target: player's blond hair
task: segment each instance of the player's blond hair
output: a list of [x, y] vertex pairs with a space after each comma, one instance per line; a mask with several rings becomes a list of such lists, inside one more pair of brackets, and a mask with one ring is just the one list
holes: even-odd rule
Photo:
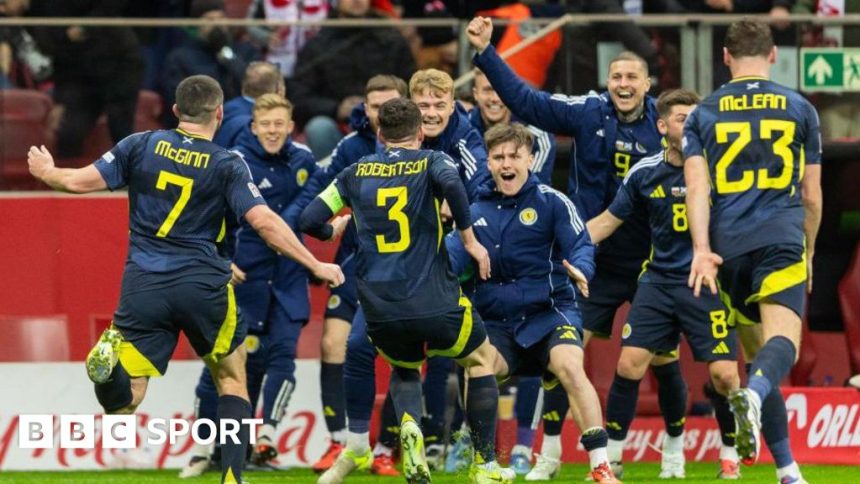
[[429, 68], [417, 71], [410, 79], [409, 84], [409, 91], [411, 96], [419, 95], [428, 89], [432, 94], [439, 96], [453, 95], [454, 82], [449, 74], [441, 70]]
[[267, 111], [278, 108], [285, 108], [288, 113], [288, 117], [292, 118], [293, 107], [292, 103], [281, 95], [273, 93], [268, 93], [256, 98], [253, 110], [254, 117], [256, 118], [258, 114], [256, 113]]

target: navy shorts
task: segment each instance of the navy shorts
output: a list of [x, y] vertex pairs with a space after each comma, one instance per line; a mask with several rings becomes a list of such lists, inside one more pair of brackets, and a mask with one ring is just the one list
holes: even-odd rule
[[209, 363], [217, 363], [235, 350], [244, 340], [247, 330], [236, 304], [233, 288], [223, 274], [209, 274], [190, 270], [178, 271], [169, 275], [143, 272], [129, 264], [123, 277], [119, 306], [114, 316], [114, 324], [125, 338], [120, 349], [120, 362], [131, 377], [163, 375], [177, 343], [180, 330], [186, 335], [196, 354]]
[[345, 275], [345, 282], [341, 285], [330, 290], [330, 296], [327, 302], [324, 314], [324, 319], [341, 319], [351, 324], [358, 307], [357, 289], [354, 275]]
[[620, 273], [613, 271], [601, 270], [599, 264], [594, 277], [589, 284], [590, 296], [586, 298], [578, 295], [577, 301], [582, 314], [584, 329], [591, 331], [596, 336], [606, 338], [611, 336], [613, 323], [617, 309], [626, 302], [632, 302], [637, 289], [639, 272]]
[[324, 319], [339, 319], [351, 323], [358, 307], [358, 301], [357, 286], [355, 274], [355, 252], [356, 248], [353, 222], [350, 220], [350, 227], [345, 232], [334, 261], [341, 266], [345, 279], [343, 284], [330, 290], [330, 296], [327, 302], [324, 314]]
[[458, 308], [446, 314], [425, 318], [379, 322], [367, 320], [367, 333], [380, 355], [392, 365], [405, 368], [420, 368], [426, 356], [443, 356], [456, 359], [464, 357], [477, 349], [488, 338], [483, 322], [466, 297], [460, 296]]
[[657, 353], [667, 354], [675, 351], [679, 344], [681, 333], [685, 336], [696, 361], [736, 360], [737, 344], [731, 312], [717, 295], [710, 294], [709, 290], [703, 291], [699, 298], [694, 297], [692, 290], [685, 285], [655, 284], [643, 283], [639, 286], [626, 322], [622, 330], [622, 346], [640, 347]]
[[539, 341], [526, 349], [516, 341], [514, 333], [514, 325], [503, 322], [487, 321], [485, 325], [491, 343], [499, 352], [509, 367], [509, 376], [542, 376], [545, 383], [554, 381], [555, 377], [548, 370], [551, 349], [559, 345], [573, 345], [582, 348], [582, 332], [579, 315], [570, 310], [563, 310], [558, 315], [557, 325]]
[[802, 318], [805, 311], [807, 272], [806, 252], [804, 247], [797, 245], [779, 245], [764, 247], [725, 261], [720, 267], [718, 275], [721, 288], [728, 295], [733, 309], [737, 312], [738, 323], [760, 323], [761, 319], [758, 303], [764, 301], [775, 303], [789, 308]]

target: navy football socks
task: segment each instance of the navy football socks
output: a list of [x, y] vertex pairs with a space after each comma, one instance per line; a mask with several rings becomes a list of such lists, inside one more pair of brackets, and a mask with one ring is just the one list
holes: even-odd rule
[[251, 418], [252, 411], [250, 403], [243, 398], [233, 395], [225, 395], [218, 398], [218, 420], [235, 420], [239, 425], [238, 442], [225, 432], [224, 441], [221, 446], [221, 457], [222, 479], [223, 484], [241, 483], [241, 472], [244, 466], [249, 439], [249, 426], [240, 424], [242, 420]]
[[777, 387], [775, 391], [771, 391], [762, 403], [761, 421], [762, 425], [762, 435], [773, 457], [777, 468], [785, 467], [791, 464], [794, 460], [789, 443], [788, 418], [784, 400], [780, 391]]
[[133, 399], [133, 395], [131, 389], [130, 377], [124, 368], [121, 362], [117, 362], [109, 378], [105, 383], [95, 383], [95, 391], [97, 399], [106, 412], [104, 413], [111, 413], [126, 407], [132, 403]]
[[562, 431], [562, 427], [569, 408], [569, 404], [568, 395], [560, 383], [550, 390], [544, 390], [544, 403], [542, 412], [543, 428], [544, 434], [550, 436], [559, 436]]
[[681, 435], [684, 429], [687, 401], [688, 396], [686, 383], [683, 378], [678, 360], [665, 365], [651, 367], [658, 382], [658, 401], [666, 426], [666, 431], [669, 436], [676, 437]]
[[475, 451], [475, 464], [481, 464], [495, 461], [495, 440], [496, 420], [499, 396], [497, 383], [493, 375], [478, 377], [470, 377], [467, 384], [466, 415]]
[[392, 398], [397, 417], [398, 422], [402, 421], [404, 414], [409, 414], [417, 423], [422, 415], [422, 393], [421, 376], [419, 370], [399, 367], [394, 366], [392, 369], [389, 388], [389, 392]]
[[720, 429], [722, 444], [729, 447], [734, 447], [735, 443], [735, 433], [736, 431], [734, 417], [726, 397], [717, 392], [712, 383], [708, 382], [705, 386], [705, 395], [709, 398], [714, 410], [716, 420]]
[[795, 362], [796, 349], [793, 343], [787, 338], [783, 336], [774, 336], [767, 341], [753, 360], [749, 377], [748, 388], [757, 393], [763, 403], [773, 389], [778, 387], [780, 382], [790, 371]]
[[380, 428], [378, 442], [387, 447], [393, 449], [397, 447], [399, 443], [399, 424], [390, 391], [386, 396], [382, 409], [380, 423]]
[[343, 369], [344, 365], [341, 363], [330, 363], [322, 362], [320, 374], [321, 396], [323, 407], [323, 411], [327, 429], [330, 433], [334, 434], [343, 430], [346, 426], [346, 419], [344, 391], [343, 383], [344, 379], [343, 374]]
[[626, 378], [616, 373], [609, 391], [607, 400], [606, 421], [606, 429], [609, 438], [619, 441], [623, 441], [626, 437], [630, 426], [635, 416], [639, 390], [641, 380], [635, 380]]
[[540, 378], [534, 377], [520, 377], [516, 387], [515, 407], [514, 408], [517, 420], [517, 437], [516, 444], [526, 446], [531, 448], [534, 440], [534, 429], [531, 427], [534, 420], [535, 409], [541, 384]]

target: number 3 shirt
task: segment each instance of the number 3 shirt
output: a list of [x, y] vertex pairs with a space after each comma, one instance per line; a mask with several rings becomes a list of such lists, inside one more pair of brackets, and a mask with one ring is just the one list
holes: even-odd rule
[[130, 243], [127, 263], [133, 263], [146, 272], [169, 273], [188, 267], [203, 266], [215, 269], [229, 277], [229, 262], [218, 254], [216, 244], [225, 237], [225, 217], [228, 207], [239, 216], [265, 201], [252, 181], [248, 167], [239, 156], [201, 137], [177, 129], [152, 131], [130, 135], [93, 163], [112, 191], [128, 185]]
[[457, 309], [460, 291], [457, 278], [449, 267], [447, 251], [442, 241], [444, 235], [439, 210], [443, 199], [447, 200], [457, 227], [463, 229], [471, 226], [467, 194], [458, 172], [458, 166], [449, 156], [437, 151], [391, 148], [364, 157], [338, 174], [333, 183], [308, 205], [302, 215], [300, 225], [303, 231], [323, 240], [331, 236], [330, 227], [322, 225], [345, 206], [352, 208], [358, 236], [358, 246], [355, 265], [359, 298], [368, 321], [380, 322], [437, 316]]
[[613, 201], [608, 209], [613, 216], [625, 221], [633, 214], [643, 209], [647, 212], [652, 244], [651, 255], [643, 266], [639, 281], [660, 284], [679, 284], [686, 285], [692, 258], [692, 243], [689, 233], [685, 206], [686, 189], [683, 168], [674, 166], [665, 161], [665, 154], [662, 152], [643, 159], [632, 168], [624, 179]]
[[685, 125], [683, 146], [685, 158], [702, 155], [707, 159], [712, 186], [711, 239], [712, 248], [726, 260], [762, 247], [777, 244], [803, 245], [804, 241], [803, 223], [805, 214], [801, 194], [801, 185], [805, 164], [820, 164], [821, 148], [818, 116], [813, 106], [798, 93], [761, 77], [743, 77], [732, 80], [710, 95], [692, 112]]

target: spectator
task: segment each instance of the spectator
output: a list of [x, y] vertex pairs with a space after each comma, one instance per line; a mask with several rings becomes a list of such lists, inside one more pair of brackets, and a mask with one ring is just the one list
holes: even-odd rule
[[[291, 76], [295, 69], [298, 53], [308, 40], [318, 33], [319, 28], [314, 26], [285, 26], [272, 28], [256, 26], [248, 29], [256, 44], [266, 50], [266, 60], [277, 65], [284, 76]], [[301, 1], [285, 0], [252, 0], [248, 13], [249, 18], [279, 21], [299, 20], [303, 21], [318, 22], [323, 20], [327, 17], [329, 10], [329, 2], [325, 0], [305, 0]]]
[[[213, 25], [207, 25], [197, 28], [191, 29], [192, 35], [186, 38], [183, 44], [171, 52], [166, 59], [162, 74], [162, 94], [168, 107], [174, 103], [174, 92], [179, 83], [188, 76], [198, 74], [208, 75], [218, 81], [224, 92], [225, 98], [232, 98], [240, 95], [241, 85], [248, 63], [259, 58], [259, 53], [251, 44], [233, 41], [228, 27]], [[190, 10], [190, 17], [211, 20], [226, 19], [223, 0], [192, 0]], [[165, 122], [176, 123], [173, 118]]]
[[[115, 144], [132, 133], [138, 93], [142, 79], [143, 65], [139, 43], [133, 30], [128, 27], [84, 27], [74, 25], [66, 27], [43, 27], [33, 31], [54, 63], [54, 90], [55, 114], [59, 120], [57, 132], [57, 154], [60, 159], [82, 155], [84, 140], [102, 113], [106, 113], [111, 138]], [[36, 16], [59, 17], [90, 17], [111, 18], [120, 17], [126, 5], [126, 0], [68, 0], [40, 3], [41, 9], [33, 12]]]
[[[366, 82], [376, 74], [392, 74], [402, 78], [409, 78], [415, 69], [414, 59], [406, 41], [395, 28], [337, 27], [324, 27], [318, 35], [309, 41], [299, 53], [296, 72], [289, 87], [292, 98], [296, 100], [296, 121], [304, 123], [308, 144], [318, 160], [329, 154], [343, 135], [340, 124], [347, 121], [353, 107], [360, 103]], [[338, 18], [373, 18], [369, 0], [338, 0], [334, 14]]]
[[[573, 49], [574, 72], [579, 73], [574, 78], [574, 91], [586, 91], [596, 88], [595, 83], [600, 75], [597, 69], [596, 49], [589, 46], [596, 46], [599, 41], [615, 41], [620, 42], [624, 45], [625, 49], [633, 52], [645, 60], [651, 77], [652, 84], [656, 85], [660, 75], [660, 58], [658, 50], [653, 44], [650, 37], [644, 30], [633, 23], [607, 23], [584, 27], [574, 27], [571, 32], [575, 45], [585, 47]], [[567, 8], [570, 13], [585, 14], [622, 14], [627, 13], [621, 0], [583, 0], [576, 2], [572, 2], [573, 6]]]
[[234, 146], [243, 130], [250, 126], [255, 99], [267, 93], [274, 93], [284, 97], [286, 93], [284, 79], [276, 65], [268, 62], [255, 61], [250, 64], [246, 70], [243, 78], [241, 95], [229, 100], [224, 106], [224, 120], [213, 141], [226, 148]]
[[[456, 74], [458, 58], [457, 29], [451, 25], [447, 27], [412, 27], [407, 33], [407, 38], [414, 42], [413, 50], [416, 54], [416, 60], [419, 69], [434, 68], [447, 72], [452, 76]], [[442, 0], [433, 0], [424, 2], [405, 2], [403, 8], [403, 18], [446, 18], [453, 17]]]
[[[51, 59], [42, 54], [38, 49], [34, 40], [26, 30], [21, 27], [11, 26], [0, 27], [0, 89], [15, 87], [33, 87], [34, 82], [47, 80], [52, 71]], [[29, 0], [6, 0], [0, 4], [0, 18], [13, 17], [21, 17], [29, 7]]]

